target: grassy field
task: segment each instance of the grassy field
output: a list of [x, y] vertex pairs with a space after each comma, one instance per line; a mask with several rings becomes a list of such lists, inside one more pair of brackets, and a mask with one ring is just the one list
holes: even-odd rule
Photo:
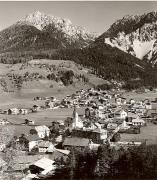
[[147, 99], [154, 100], [154, 98], [157, 98], [157, 92], [151, 91], [153, 92], [149, 91], [151, 92], [142, 93], [130, 92], [125, 93], [124, 96], [125, 98], [130, 99], [132, 98], [136, 100], [142, 100]]
[[[94, 85], [102, 84], [108, 82], [104, 80], [95, 76], [95, 75], [89, 73], [89, 69], [84, 68], [79, 66], [73, 62], [69, 61], [59, 60], [50, 60], [42, 59], [40, 60], [33, 60], [31, 61], [27, 64], [21, 65], [23, 64], [15, 64], [11, 65], [4, 64], [0, 64], [0, 78], [5, 79], [9, 90], [13, 91], [15, 92], [4, 92], [2, 86], [0, 86], [0, 108], [6, 108], [12, 106], [16, 107], [17, 106], [26, 106], [30, 107], [31, 105], [35, 103], [32, 101], [34, 97], [39, 96], [54, 96], [58, 98], [58, 99], [62, 99], [64, 97], [69, 94], [75, 93], [78, 90], [83, 88], [84, 89], [90, 88]], [[51, 72], [47, 69], [43, 67], [42, 68], [34, 64], [37, 64], [42, 65], [40, 64], [54, 65], [56, 68], [55, 72], [59, 72], [64, 69], [71, 70], [76, 74], [78, 75], [83, 74], [87, 77], [89, 78], [89, 83], [85, 84], [84, 83], [79, 81], [76, 84], [70, 85], [66, 87], [55, 81], [46, 79], [32, 80], [25, 82], [23, 82], [21, 90], [18, 91], [14, 89], [11, 80], [8, 80], [7, 75], [8, 73], [21, 75], [27, 72], [32, 73], [38, 73], [44, 76], [50, 73]]]
[[139, 134], [121, 134], [121, 141], [145, 141], [146, 139], [146, 143], [149, 144], [157, 144], [157, 125], [156, 125], [149, 123], [148, 122], [147, 126], [141, 128], [141, 133]]
[[[35, 122], [34, 126], [40, 125], [45, 125], [50, 126], [52, 121], [63, 121], [68, 117], [72, 117], [73, 109], [74, 108], [66, 108], [68, 109], [62, 108], [64, 109], [59, 109], [51, 110], [49, 109], [35, 113], [31, 113], [26, 115], [0, 115], [0, 118], [7, 118], [9, 122], [13, 123], [13, 125], [8, 125], [11, 126], [15, 129], [15, 135], [18, 136], [22, 134], [23, 133], [27, 135], [29, 134], [30, 129], [34, 128], [33, 127], [33, 126], [21, 125], [23, 124], [25, 119], [33, 120]], [[79, 115], [85, 114], [84, 113], [84, 108], [78, 108], [77, 111]]]

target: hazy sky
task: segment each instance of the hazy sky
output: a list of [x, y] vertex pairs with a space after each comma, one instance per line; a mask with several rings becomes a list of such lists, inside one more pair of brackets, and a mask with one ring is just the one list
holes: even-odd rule
[[129, 15], [140, 14], [152, 11], [157, 11], [157, 2], [152, 2], [148, 1], [142, 2], [143, 1], [135, 2], [136, 1], [128, 2], [106, 2], [99, 1], [91, 2], [88, 1], [84, 2], [71, 2], [65, 1], [61, 2], [53, 1], [49, 2], [41, 1], [40, 2], [34, 1], [18, 2], [14, 1], [10, 2], [0, 1], [0, 30], [1, 30], [11, 25], [28, 14], [38, 10], [42, 12], [56, 16], [70, 19], [72, 22], [74, 24], [86, 27], [89, 31], [101, 33], [108, 29], [111, 24], [116, 20], [123, 17], [124, 15], [131, 14]]

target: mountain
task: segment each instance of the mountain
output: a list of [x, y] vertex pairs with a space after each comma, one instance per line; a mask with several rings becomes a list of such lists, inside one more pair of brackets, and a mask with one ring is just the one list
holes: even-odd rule
[[153, 87], [157, 85], [157, 71], [151, 65], [151, 64], [145, 61], [141, 61], [141, 60], [115, 47], [113, 47], [105, 43], [101, 44], [96, 43], [92, 44], [92, 45], [82, 49], [72, 49], [58, 50], [57, 54], [51, 56], [50, 59], [58, 59], [71, 60], [86, 67], [91, 70], [92, 73], [104, 79], [117, 84], [118, 83], [123, 84], [126, 89], [135, 89], [144, 86], [153, 86]]
[[[143, 86], [157, 86], [157, 74], [156, 68], [152, 68], [152, 64], [147, 61], [141, 61], [138, 56], [139, 50], [133, 46], [137, 40], [141, 43], [148, 43], [147, 47], [149, 47], [149, 43], [152, 42], [151, 36], [147, 37], [148, 32], [141, 29], [146, 26], [145, 21], [148, 24], [155, 24], [156, 13], [152, 18], [144, 18], [141, 22], [141, 16], [127, 16], [113, 24], [110, 29], [95, 40], [95, 36], [87, 31], [83, 28], [74, 25], [68, 20], [46, 15], [44, 13], [36, 12], [29, 15], [8, 28], [0, 32], [0, 62], [5, 63], [12, 64], [28, 62], [31, 59], [40, 59], [71, 60], [90, 70], [92, 74], [104, 79], [125, 85], [128, 89], [132, 89]], [[147, 53], [144, 52], [142, 58], [147, 58], [150, 52], [147, 49]], [[125, 49], [130, 49], [130, 55]], [[142, 48], [142, 53], [146, 49]], [[135, 32], [139, 30], [139, 33]]]
[[157, 12], [149, 12], [151, 13], [146, 13], [142, 15], [129, 16], [129, 15], [125, 16], [121, 19], [117, 20], [116, 22], [111, 25], [109, 29], [96, 39], [96, 43], [106, 43], [112, 46], [112, 47], [116, 47], [123, 51], [128, 53], [140, 59], [144, 59], [149, 62], [153, 65], [157, 62]]
[[36, 12], [28, 15], [24, 18], [20, 20], [16, 23], [0, 32], [0, 52], [13, 51], [17, 51], [37, 49], [47, 49], [70, 48], [82, 48], [86, 46], [95, 39], [95, 34], [93, 33], [89, 33], [86, 29], [79, 26], [77, 26], [73, 25], [71, 21], [67, 19], [64, 19], [45, 14], [38, 11]]

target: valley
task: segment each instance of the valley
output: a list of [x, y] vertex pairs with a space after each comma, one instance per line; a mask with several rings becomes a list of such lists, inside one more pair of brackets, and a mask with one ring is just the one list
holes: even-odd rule
[[[72, 179], [106, 178], [110, 177], [119, 178], [123, 177], [130, 178], [157, 177], [157, 103], [157, 49], [156, 45], [157, 37], [157, 12], [154, 11], [140, 15], [128, 15], [123, 17], [111, 24], [109, 28], [99, 35], [89, 31], [82, 26], [73, 24], [70, 19], [62, 18], [44, 13], [39, 11], [35, 11], [17, 20], [11, 25], [0, 31], [0, 163], [0, 179], [6, 179], [5, 176], [9, 177], [14, 180], [55, 179], [55, 178]], [[76, 17], [79, 19], [83, 15]]]

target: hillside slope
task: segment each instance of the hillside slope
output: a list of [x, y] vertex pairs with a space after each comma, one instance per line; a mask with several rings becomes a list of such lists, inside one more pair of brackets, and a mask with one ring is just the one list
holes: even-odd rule
[[81, 64], [86, 67], [92, 69], [93, 73], [103, 78], [111, 81], [114, 80], [118, 82], [125, 82], [125, 84], [130, 84], [135, 87], [143, 86], [148, 85], [156, 86], [157, 84], [157, 75], [156, 70], [152, 68], [150, 64], [144, 61], [142, 61], [137, 58], [122, 51], [117, 48], [104, 43], [98, 43], [96, 42], [90, 46], [83, 49], [70, 50], [60, 50], [56, 56], [52, 56], [52, 58], [60, 59], [58, 58], [70, 59], [77, 63]]

